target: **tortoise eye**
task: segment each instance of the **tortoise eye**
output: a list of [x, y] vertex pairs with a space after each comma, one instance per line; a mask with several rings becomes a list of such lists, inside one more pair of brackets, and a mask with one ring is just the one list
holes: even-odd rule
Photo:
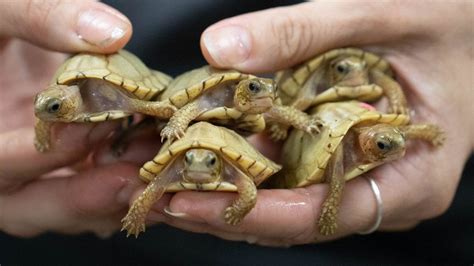
[[194, 157], [193, 153], [189, 152], [186, 153], [184, 158], [186, 163], [189, 164], [191, 164], [193, 161]]
[[260, 89], [261, 91], [260, 85], [254, 82], [250, 82], [248, 86], [249, 91], [255, 94], [259, 92], [260, 92]]
[[52, 114], [56, 113], [60, 110], [61, 106], [61, 102], [57, 99], [53, 99], [48, 102], [46, 110], [47, 110], [47, 112]]
[[215, 165], [216, 163], [216, 158], [213, 156], [209, 156], [207, 163], [208, 166], [210, 167]]
[[388, 142], [383, 140], [379, 140], [375, 142], [377, 143], [376, 144], [379, 149], [379, 150], [383, 151], [387, 151], [391, 149], [391, 144]]
[[348, 71], [349, 70], [347, 65], [343, 64], [338, 64], [336, 67], [337, 72], [339, 72], [341, 74], [346, 74]]

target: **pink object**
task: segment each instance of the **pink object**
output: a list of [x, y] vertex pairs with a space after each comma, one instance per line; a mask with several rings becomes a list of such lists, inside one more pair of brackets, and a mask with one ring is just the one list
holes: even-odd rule
[[376, 110], [375, 107], [369, 104], [362, 102], [360, 104], [361, 107], [369, 110], [374, 111]]

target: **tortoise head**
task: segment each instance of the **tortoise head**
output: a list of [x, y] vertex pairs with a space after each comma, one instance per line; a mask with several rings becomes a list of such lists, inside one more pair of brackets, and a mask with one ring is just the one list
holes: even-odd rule
[[219, 158], [217, 154], [210, 150], [204, 149], [190, 149], [184, 154], [184, 159], [183, 179], [190, 183], [208, 183], [217, 181], [221, 178], [222, 164], [220, 157]]
[[265, 112], [272, 108], [274, 102], [276, 98], [276, 88], [275, 83], [272, 79], [260, 78], [253, 78], [240, 81], [236, 86], [234, 97], [234, 105], [236, 109], [243, 112], [251, 114], [260, 114]]
[[359, 130], [360, 133], [358, 138], [362, 153], [364, 154], [366, 160], [373, 162], [385, 162], [395, 160], [404, 156], [406, 148], [405, 143], [405, 136], [397, 127], [387, 124], [378, 124], [370, 127], [364, 127]]
[[51, 85], [45, 90], [36, 95], [34, 104], [35, 108], [35, 115], [40, 119], [46, 121], [50, 121], [69, 122], [73, 121], [77, 113], [80, 109], [82, 105], [82, 99], [79, 91], [79, 87], [75, 85], [71, 86], [63, 85]]
[[346, 57], [333, 60], [330, 64], [329, 75], [329, 79], [331, 83], [331, 86], [339, 85], [340, 86], [356, 86], [361, 85], [368, 84], [368, 70], [366, 61], [360, 58], [351, 56], [352, 57]]

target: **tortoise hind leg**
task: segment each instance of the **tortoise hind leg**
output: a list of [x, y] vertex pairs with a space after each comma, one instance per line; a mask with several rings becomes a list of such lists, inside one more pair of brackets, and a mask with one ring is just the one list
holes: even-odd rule
[[324, 202], [322, 206], [321, 212], [319, 220], [319, 230], [322, 235], [329, 235], [334, 234], [337, 228], [337, 220], [338, 210], [343, 190], [345, 184], [343, 164], [343, 148], [341, 144], [335, 151], [332, 157], [328, 163], [326, 170], [326, 179], [329, 184], [329, 193]]
[[409, 125], [400, 127], [400, 129], [405, 135], [406, 139], [421, 139], [426, 141], [431, 142], [432, 145], [436, 146], [440, 146], [444, 143], [445, 139], [445, 133], [441, 129], [441, 128], [436, 125], [430, 124], [417, 124], [415, 125]]
[[235, 225], [239, 224], [248, 212], [255, 206], [257, 198], [257, 190], [255, 185], [252, 179], [243, 173], [239, 173], [235, 180], [239, 197], [232, 203], [232, 205], [225, 209], [224, 219], [227, 223], [231, 225]]

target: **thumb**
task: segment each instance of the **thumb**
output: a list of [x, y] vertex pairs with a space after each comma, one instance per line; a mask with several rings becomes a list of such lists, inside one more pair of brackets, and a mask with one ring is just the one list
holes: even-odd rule
[[269, 72], [292, 66], [317, 54], [337, 47], [380, 44], [408, 34], [418, 29], [410, 17], [413, 12], [399, 5], [383, 2], [362, 3], [357, 1], [337, 1], [333, 2], [319, 1], [317, 2], [305, 3], [287, 7], [274, 8], [262, 11], [246, 14], [221, 21], [207, 28], [201, 37], [201, 48], [206, 59], [209, 63], [217, 67], [228, 68], [234, 68], [247, 72]]
[[123, 15], [116, 10], [104, 4], [92, 1], [28, 0], [26, 1], [0, 1], [0, 38], [17, 37], [49, 49], [65, 52], [73, 52], [86, 51], [108, 53], [113, 52], [123, 47], [128, 41], [131, 36], [132, 28], [130, 21]]

